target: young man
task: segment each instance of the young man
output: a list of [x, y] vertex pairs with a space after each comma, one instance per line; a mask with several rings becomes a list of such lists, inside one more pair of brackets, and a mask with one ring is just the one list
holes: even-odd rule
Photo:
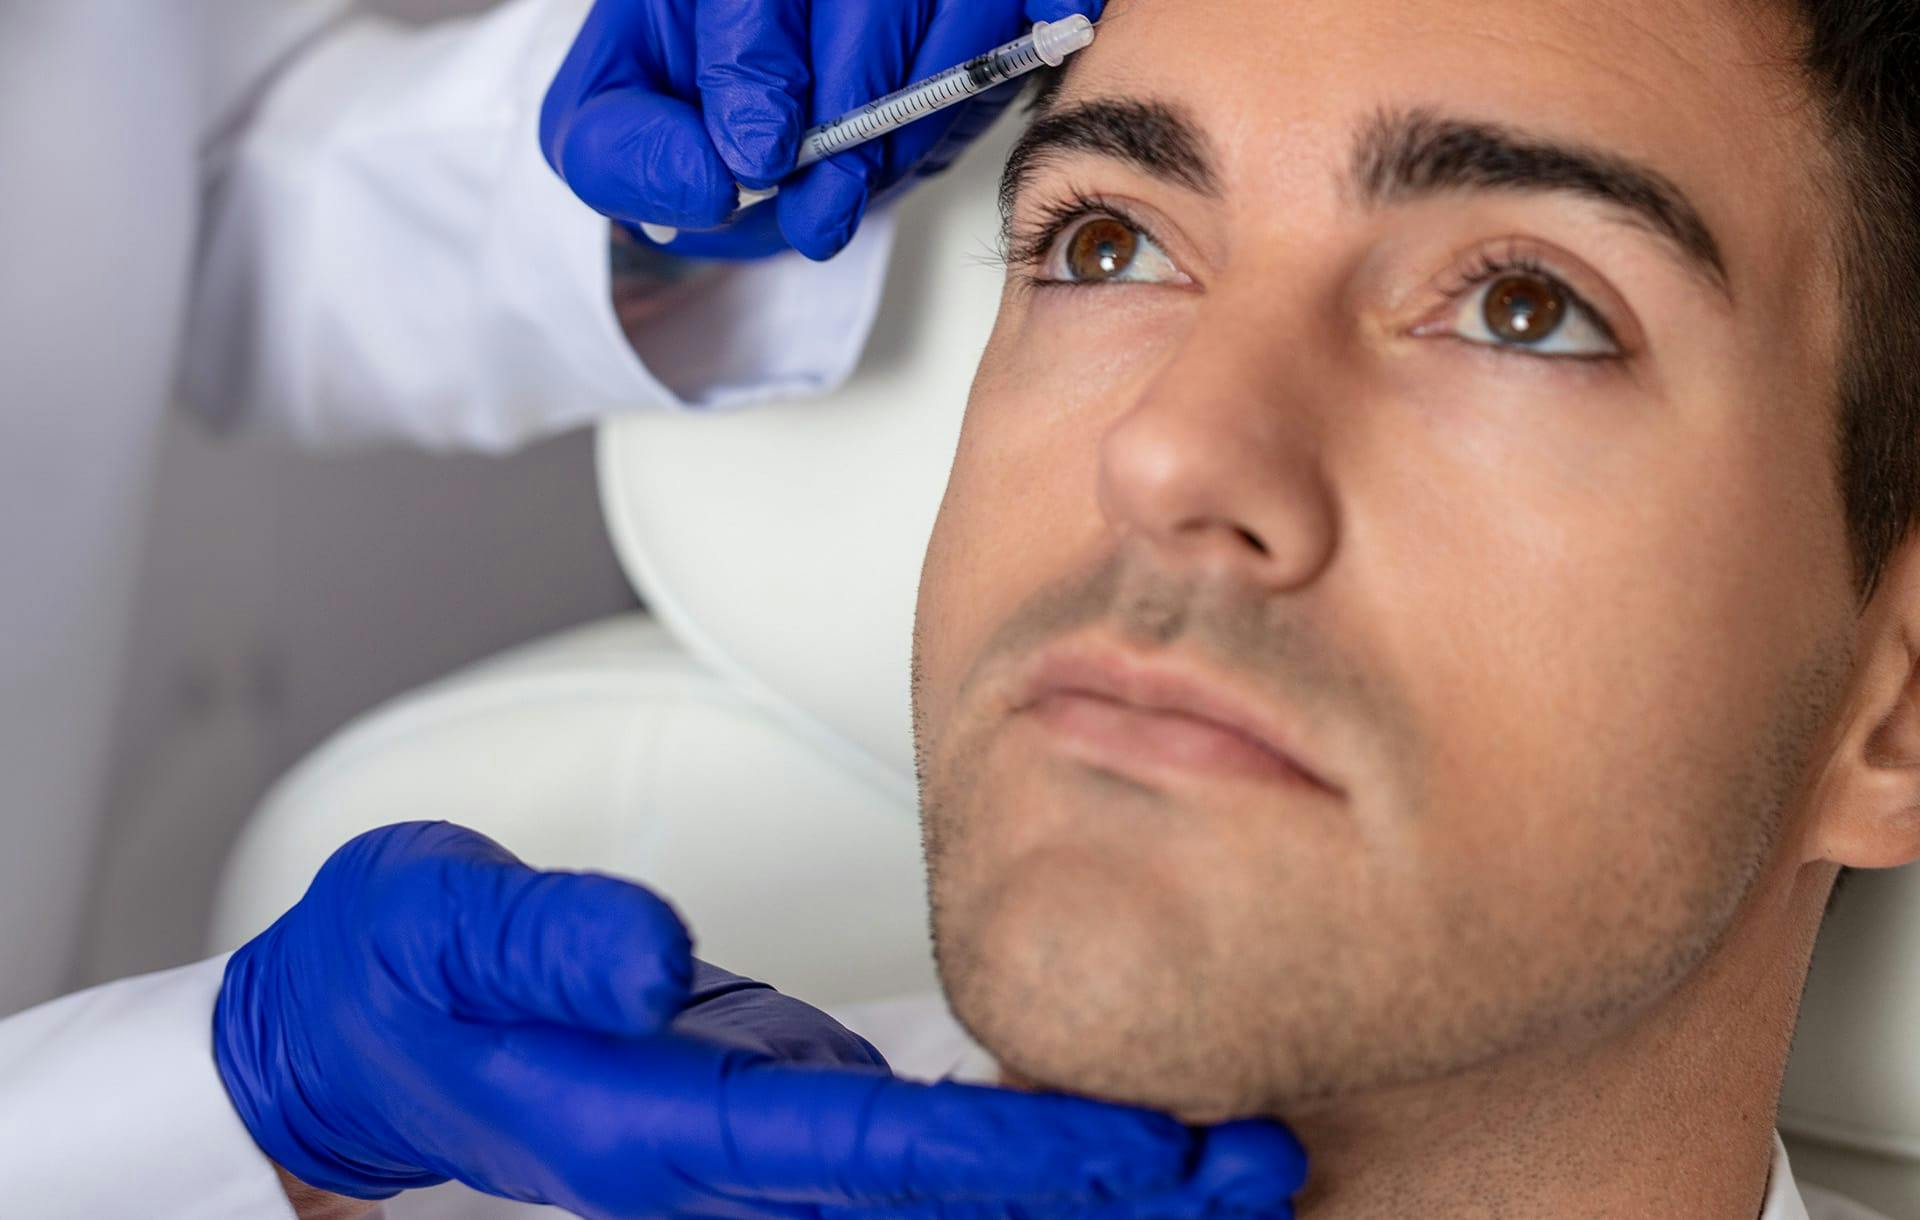
[[1920, 856], [1920, 546], [1913, 541], [1920, 287], [1914, 4], [1653, 0], [1511, 6], [1439, 0], [1115, 0], [1096, 45], [1070, 68], [1008, 166], [1009, 278], [924, 570], [916, 632], [915, 721], [941, 975], [954, 1011], [1011, 1080], [1169, 1109], [1191, 1120], [1273, 1115], [1300, 1135], [1312, 1166], [1301, 1217], [1802, 1217], [1771, 1127], [1813, 939], [1840, 868], [1900, 866]]

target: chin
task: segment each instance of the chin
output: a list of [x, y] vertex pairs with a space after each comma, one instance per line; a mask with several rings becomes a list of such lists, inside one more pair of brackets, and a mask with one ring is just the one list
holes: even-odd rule
[[993, 871], [992, 885], [971, 888], [950, 875], [935, 878], [935, 937], [941, 980], [956, 1016], [1017, 1086], [1075, 1094], [1169, 1112], [1192, 1124], [1260, 1113], [1263, 1099], [1258, 1073], [1219, 1017], [1220, 970], [1207, 946], [1212, 943], [1188, 895], [1109, 856], [1083, 849], [1043, 852]]

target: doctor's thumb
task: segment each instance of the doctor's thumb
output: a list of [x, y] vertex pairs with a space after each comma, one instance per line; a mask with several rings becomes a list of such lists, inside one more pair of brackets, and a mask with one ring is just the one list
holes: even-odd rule
[[342, 904], [365, 929], [369, 951], [387, 974], [421, 999], [460, 1019], [486, 1023], [540, 1022], [609, 1034], [639, 1036], [659, 1031], [685, 1006], [693, 970], [690, 935], [669, 903], [640, 886], [603, 875], [535, 871], [493, 840], [472, 830], [442, 822], [401, 824], [370, 832], [344, 847], [322, 870], [309, 902], [331, 888], [358, 892]]
[[690, 229], [712, 229], [727, 222], [738, 202], [734, 176], [712, 145], [699, 112], [689, 103], [639, 87], [607, 90], [583, 102], [549, 126], [548, 160], [580, 199], [600, 214], [633, 224], [652, 223]]
[[615, 1035], [645, 1036], [662, 1030], [686, 1005], [693, 974], [691, 939], [684, 925], [668, 903], [638, 885], [601, 875], [540, 872], [518, 865], [472, 865], [448, 872], [454, 888], [453, 923], [445, 957], [449, 1010], [463, 1020], [506, 1023], [533, 1021]]

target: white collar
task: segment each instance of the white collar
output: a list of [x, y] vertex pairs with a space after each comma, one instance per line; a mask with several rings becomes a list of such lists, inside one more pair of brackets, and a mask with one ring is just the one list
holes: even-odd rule
[[1776, 1128], [1773, 1137], [1773, 1155], [1767, 1192], [1759, 1220], [1809, 1220], [1807, 1207], [1793, 1176], [1785, 1147]]

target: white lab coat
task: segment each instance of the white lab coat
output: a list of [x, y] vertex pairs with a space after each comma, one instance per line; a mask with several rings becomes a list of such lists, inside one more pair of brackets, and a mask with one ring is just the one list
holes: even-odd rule
[[[76, 940], [155, 432], [177, 373], [193, 402], [245, 404], [241, 424], [319, 443], [400, 440], [436, 447], [498, 449], [620, 409], [724, 409], [830, 387], [852, 370], [875, 311], [892, 225], [875, 216], [840, 260], [817, 266], [793, 256], [739, 270], [707, 299], [706, 350], [658, 354], [644, 366], [615, 323], [608, 296], [607, 228], [546, 169], [534, 134], [539, 98], [585, 13], [588, 0], [515, 0], [481, 19], [416, 30], [344, 14], [345, 0], [0, 0], [0, 572], [0, 1014], [52, 995]], [[96, 989], [0, 1021], [0, 1208], [7, 1216], [221, 1220], [289, 1215], [275, 1179], [229, 1106], [210, 1058], [209, 1025], [219, 961]]]

